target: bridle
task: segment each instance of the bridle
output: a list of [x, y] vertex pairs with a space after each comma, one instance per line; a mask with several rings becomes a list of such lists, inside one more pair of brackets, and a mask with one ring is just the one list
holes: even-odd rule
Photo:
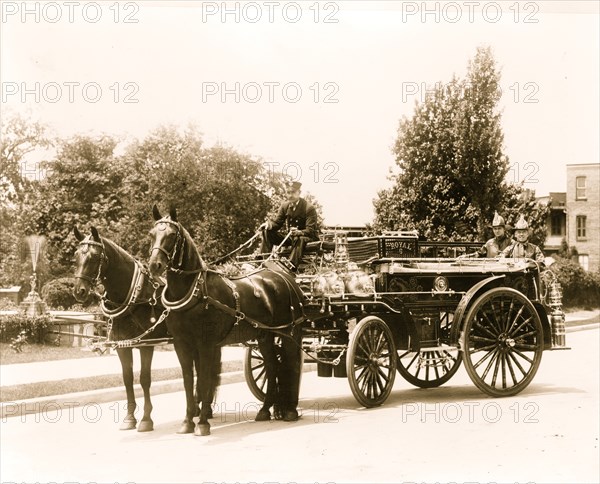
[[90, 284], [93, 289], [95, 289], [99, 282], [101, 278], [103, 264], [109, 261], [105, 253], [105, 248], [103, 242], [98, 242], [91, 240], [84, 240], [79, 243], [79, 247], [86, 246], [96, 246], [101, 248], [100, 255], [100, 260], [98, 266], [98, 270], [96, 276], [93, 278], [82, 273], [73, 276], [77, 279], [81, 279], [86, 281]]
[[[150, 250], [150, 258], [155, 250], [157, 250], [165, 255], [167, 262], [167, 266], [169, 270], [178, 271], [177, 267], [182, 267], [185, 245], [185, 238], [182, 234], [182, 226], [177, 222], [167, 218], [163, 218], [155, 222], [154, 226], [163, 223], [171, 225], [176, 228], [176, 239], [171, 251], [169, 252], [160, 246], [153, 246]], [[179, 255], [177, 253], [179, 249]], [[176, 255], [178, 256], [176, 261]]]

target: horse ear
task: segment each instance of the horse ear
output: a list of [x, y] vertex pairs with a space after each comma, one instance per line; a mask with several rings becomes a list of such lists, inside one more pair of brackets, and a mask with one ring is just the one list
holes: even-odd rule
[[162, 219], [162, 217], [158, 209], [156, 204], [154, 204], [152, 210], [153, 216], [155, 221]]
[[177, 211], [175, 207], [171, 205], [169, 213], [170, 217], [173, 221], [177, 221]]
[[97, 230], [93, 225], [91, 228], [91, 230], [92, 236], [95, 241], [100, 242], [100, 237]]
[[73, 228], [73, 232], [76, 239], [81, 242], [84, 238], [83, 234], [78, 230], [77, 226], [74, 226]]

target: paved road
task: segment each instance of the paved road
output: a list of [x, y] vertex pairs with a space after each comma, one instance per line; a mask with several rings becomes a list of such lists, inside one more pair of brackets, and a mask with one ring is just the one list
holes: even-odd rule
[[598, 441], [599, 433], [599, 329], [568, 334], [571, 351], [546, 352], [534, 382], [520, 395], [502, 399], [489, 399], [475, 388], [462, 368], [448, 385], [434, 390], [418, 390], [398, 378], [393, 393], [382, 408], [362, 409], [352, 397], [346, 379], [318, 379], [315, 373], [305, 374], [302, 385], [302, 419], [296, 423], [270, 422], [256, 423], [252, 419], [258, 407], [244, 383], [222, 386], [218, 400], [218, 410], [210, 437], [174, 434], [183, 415], [183, 394], [179, 392], [154, 397], [156, 431], [145, 434], [117, 431], [123, 402], [71, 408], [50, 406], [40, 413], [4, 419], [0, 435], [1, 455], [0, 480], [4, 482], [58, 481], [97, 482], [229, 482], [234, 481], [311, 482], [600, 482]]

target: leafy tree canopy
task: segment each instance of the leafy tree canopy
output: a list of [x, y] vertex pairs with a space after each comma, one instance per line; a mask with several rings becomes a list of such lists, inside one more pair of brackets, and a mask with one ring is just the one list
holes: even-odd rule
[[478, 48], [475, 57], [470, 61], [464, 78], [455, 77], [448, 83], [430, 90], [424, 100], [416, 103], [413, 117], [401, 119], [393, 149], [399, 173], [391, 176], [393, 187], [378, 192], [378, 198], [374, 202], [376, 213], [374, 227], [381, 230], [416, 229], [427, 238], [442, 240], [470, 240], [483, 239], [486, 235], [486, 227], [492, 219], [495, 209], [513, 219], [513, 211], [522, 210], [536, 230], [536, 240], [543, 242], [543, 230], [537, 230], [544, 222], [547, 212], [543, 207], [537, 207], [523, 187], [506, 184], [505, 178], [510, 164], [503, 150], [503, 135], [500, 113], [497, 106], [501, 93], [499, 86], [500, 74], [490, 48]]

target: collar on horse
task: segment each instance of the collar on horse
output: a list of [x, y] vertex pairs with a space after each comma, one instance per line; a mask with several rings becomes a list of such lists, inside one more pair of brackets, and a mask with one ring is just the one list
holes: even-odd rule
[[[155, 307], [156, 303], [156, 292], [160, 285], [152, 280], [149, 274], [140, 262], [134, 258], [134, 272], [127, 295], [124, 302], [119, 304], [111, 301], [106, 297], [106, 289], [100, 296], [100, 309], [104, 316], [113, 319], [122, 315], [133, 305], [148, 303]], [[94, 279], [83, 274], [75, 275], [75, 278], [87, 280], [94, 289], [101, 279], [106, 279], [102, 275], [103, 264], [108, 262], [108, 257], [106, 256], [104, 243], [91, 240], [84, 240], [78, 245], [82, 246], [91, 245], [100, 247], [100, 262], [98, 267], [98, 271]], [[144, 286], [146, 276], [154, 289], [152, 298], [147, 301], [137, 301], [140, 295]], [[105, 305], [108, 302], [115, 306], [115, 309], [110, 309]]]

